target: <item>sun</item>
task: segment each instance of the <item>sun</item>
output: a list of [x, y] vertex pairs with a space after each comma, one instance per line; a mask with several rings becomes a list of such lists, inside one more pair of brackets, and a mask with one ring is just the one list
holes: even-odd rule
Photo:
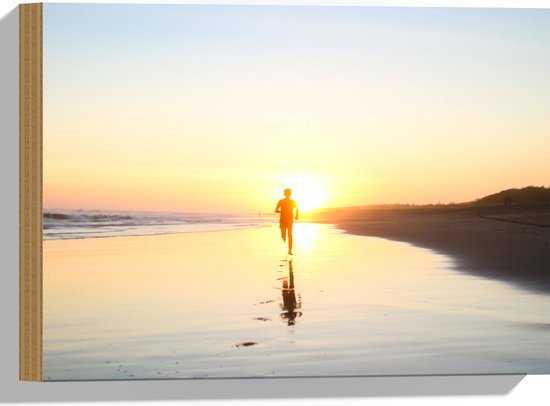
[[287, 176], [287, 182], [284, 188], [288, 187], [292, 189], [292, 194], [291, 198], [295, 200], [301, 213], [306, 212], [322, 207], [327, 202], [329, 194], [325, 183], [322, 177], [310, 174], [296, 174]]

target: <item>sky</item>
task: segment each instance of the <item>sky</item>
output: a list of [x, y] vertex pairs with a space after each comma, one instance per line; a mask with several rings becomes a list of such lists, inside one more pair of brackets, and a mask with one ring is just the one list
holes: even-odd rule
[[287, 186], [303, 209], [390, 203], [442, 203], [468, 201], [511, 187], [550, 186], [550, 10], [289, 6], [223, 6], [95, 4], [44, 4], [44, 208], [209, 212], [271, 212]]

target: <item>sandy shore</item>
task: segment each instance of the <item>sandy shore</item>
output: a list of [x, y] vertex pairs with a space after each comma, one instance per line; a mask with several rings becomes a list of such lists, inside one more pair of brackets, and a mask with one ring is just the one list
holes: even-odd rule
[[549, 236], [548, 220], [549, 216], [547, 207], [514, 207], [510, 208], [498, 207], [456, 207], [452, 208], [412, 208], [368, 210], [362, 209], [332, 211], [330, 220], [323, 221], [336, 223], [339, 228], [356, 235], [374, 236], [410, 243], [417, 246], [436, 250], [454, 258], [458, 269], [472, 274], [501, 280], [514, 283], [518, 286], [545, 293], [550, 293]]
[[[548, 373], [550, 366], [548, 362], [548, 297], [537, 293], [454, 270], [448, 255], [387, 239], [356, 236], [323, 224], [299, 222], [295, 225], [295, 256], [290, 262], [276, 226], [228, 231], [44, 241], [44, 363], [46, 380], [149, 379], [175, 378], [438, 374], [461, 373]], [[410, 223], [409, 233], [419, 229]], [[428, 226], [437, 228], [433, 220]]]

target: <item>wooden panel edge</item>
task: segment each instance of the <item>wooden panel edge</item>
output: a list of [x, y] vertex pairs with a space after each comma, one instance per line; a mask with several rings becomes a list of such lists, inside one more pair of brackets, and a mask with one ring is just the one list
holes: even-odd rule
[[42, 110], [42, 62], [43, 58], [42, 27], [43, 8], [42, 3], [19, 5], [19, 146], [20, 150], [19, 175], [19, 324], [19, 380], [43, 381], [42, 310]]

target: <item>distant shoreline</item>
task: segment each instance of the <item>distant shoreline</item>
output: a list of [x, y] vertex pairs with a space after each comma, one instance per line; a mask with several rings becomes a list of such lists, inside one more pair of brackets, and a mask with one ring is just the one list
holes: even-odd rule
[[436, 250], [457, 260], [456, 269], [474, 275], [501, 280], [540, 293], [550, 294], [550, 229], [548, 225], [549, 214], [547, 205], [518, 206], [509, 207], [489, 206], [419, 208], [371, 209], [337, 209], [318, 217], [316, 222], [331, 223], [350, 234], [379, 237], [397, 241], [407, 242], [420, 247]]
[[[549, 222], [550, 218], [548, 205], [540, 205], [488, 206], [472, 205], [424, 206], [372, 208], [366, 207], [321, 210], [313, 214], [305, 215], [300, 222], [327, 223], [351, 234], [363, 236], [370, 236], [405, 242], [421, 247], [431, 249], [452, 257], [457, 261], [456, 269], [474, 275], [502, 280], [539, 293], [550, 294], [550, 233]], [[69, 238], [44, 238], [43, 241], [83, 240], [91, 238], [108, 238], [238, 230], [274, 225], [273, 219], [263, 219], [263, 222], [241, 224], [237, 227], [230, 227], [219, 229], [194, 229], [186, 231], [176, 230], [130, 234], [73, 236]]]
[[189, 231], [160, 232], [156, 233], [127, 234], [111, 235], [98, 235], [81, 237], [49, 238], [42, 238], [43, 243], [53, 241], [69, 241], [94, 239], [121, 238], [149, 237], [173, 235], [188, 234], [208, 233], [223, 232], [247, 230], [261, 228], [270, 227], [271, 225], [266, 223], [266, 224], [253, 225], [233, 228], [224, 228], [208, 230], [208, 229]]

